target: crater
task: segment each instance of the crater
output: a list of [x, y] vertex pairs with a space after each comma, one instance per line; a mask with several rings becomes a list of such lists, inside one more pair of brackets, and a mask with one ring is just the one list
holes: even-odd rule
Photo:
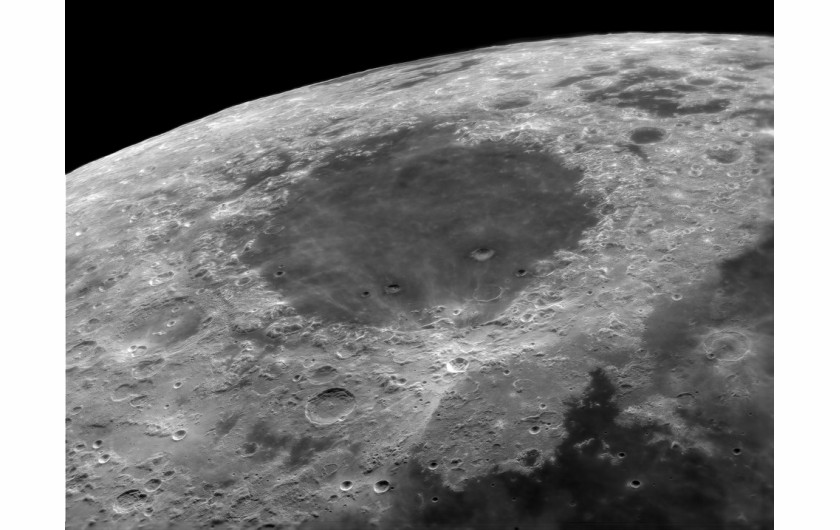
[[[385, 326], [398, 321], [409, 327], [426, 325], [437, 318], [432, 309], [439, 305], [465, 307], [455, 324], [462, 327], [487, 321], [505, 309], [527, 282], [516, 282], [510, 272], [549, 257], [559, 249], [575, 249], [583, 231], [598, 220], [576, 188], [584, 173], [553, 155], [513, 143], [485, 142], [474, 145], [459, 144], [455, 127], [437, 127], [432, 122], [389, 134], [339, 144], [340, 148], [307, 178], [290, 188], [290, 206], [265, 222], [251, 252], [240, 258], [259, 272], [267, 284], [282, 294], [299, 313], [332, 322], [348, 321]], [[283, 263], [284, 277], [275, 277], [278, 263]], [[493, 251], [473, 254], [479, 248]]]
[[737, 361], [741, 359], [750, 352], [750, 341], [747, 336], [737, 331], [727, 330], [721, 330], [713, 333], [706, 338], [703, 342], [703, 348], [707, 357], [711, 360], [730, 361]]
[[[148, 313], [134, 316], [138, 323], [126, 337], [131, 340], [157, 346], [169, 346], [189, 339], [200, 331], [202, 321], [206, 315], [191, 302], [184, 299], [174, 299], [165, 302]], [[178, 313], [173, 317], [174, 310]]]
[[631, 131], [629, 138], [633, 143], [640, 144], [646, 144], [659, 142], [665, 138], [666, 132], [662, 129], [655, 127], [640, 127]]
[[333, 367], [328, 365], [324, 365], [317, 368], [312, 371], [309, 379], [316, 383], [326, 383], [335, 379], [338, 375], [338, 370]]
[[316, 425], [329, 425], [342, 421], [355, 409], [356, 403], [355, 396], [347, 390], [342, 388], [331, 388], [320, 393], [310, 398], [305, 407], [305, 414], [307, 419], [312, 423]]
[[720, 147], [718, 148], [708, 149], [705, 153], [706, 157], [716, 162], [723, 164], [731, 164], [739, 160], [743, 154], [737, 148]]

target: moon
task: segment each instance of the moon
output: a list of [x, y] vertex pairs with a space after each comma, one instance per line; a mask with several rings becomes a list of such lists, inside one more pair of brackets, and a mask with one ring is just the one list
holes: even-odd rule
[[740, 35], [630, 33], [584, 36], [485, 48], [360, 72], [238, 105], [94, 161], [66, 176], [66, 519], [68, 528], [549, 528], [598, 524], [767, 528], [773, 521], [773, 38]]

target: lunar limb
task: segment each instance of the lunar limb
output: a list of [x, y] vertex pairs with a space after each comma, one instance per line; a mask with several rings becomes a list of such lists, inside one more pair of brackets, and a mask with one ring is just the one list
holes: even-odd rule
[[773, 39], [751, 35], [615, 34], [496, 46], [361, 72], [238, 105], [105, 157], [67, 175], [66, 528], [290, 528], [321, 529], [661, 527], [769, 528], [773, 519]]

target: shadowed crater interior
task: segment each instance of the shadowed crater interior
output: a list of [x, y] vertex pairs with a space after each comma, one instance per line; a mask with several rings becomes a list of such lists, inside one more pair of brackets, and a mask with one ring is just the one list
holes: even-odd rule
[[260, 268], [263, 278], [290, 301], [298, 311], [326, 319], [377, 324], [402, 323], [417, 325], [448, 317], [461, 326], [486, 321], [502, 310], [528, 281], [528, 276], [516, 272], [529, 269], [536, 260], [550, 257], [554, 250], [575, 248], [583, 230], [596, 221], [576, 187], [583, 172], [565, 167], [559, 158], [514, 144], [491, 141], [469, 146], [457, 142], [452, 128], [437, 128], [430, 124], [346, 144], [311, 175], [291, 189], [289, 205], [266, 225], [245, 260]]

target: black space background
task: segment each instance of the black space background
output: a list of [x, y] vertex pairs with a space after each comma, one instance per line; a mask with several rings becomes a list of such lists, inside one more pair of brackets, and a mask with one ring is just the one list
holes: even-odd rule
[[678, 32], [773, 35], [773, 9], [770, 3], [741, 12], [737, 2], [703, 4], [675, 2], [661, 4], [565, 3], [514, 3], [509, 2], [489, 13], [490, 4], [462, 4], [477, 13], [457, 16], [437, 5], [386, 3], [384, 12], [360, 5], [347, 13], [334, 12], [328, 3], [315, 4], [308, 12], [268, 12], [226, 3], [225, 11], [177, 13], [144, 4], [120, 14], [74, 7], [67, 22], [66, 172], [126, 147], [237, 104], [371, 68], [492, 45], [593, 34], [632, 32]]

